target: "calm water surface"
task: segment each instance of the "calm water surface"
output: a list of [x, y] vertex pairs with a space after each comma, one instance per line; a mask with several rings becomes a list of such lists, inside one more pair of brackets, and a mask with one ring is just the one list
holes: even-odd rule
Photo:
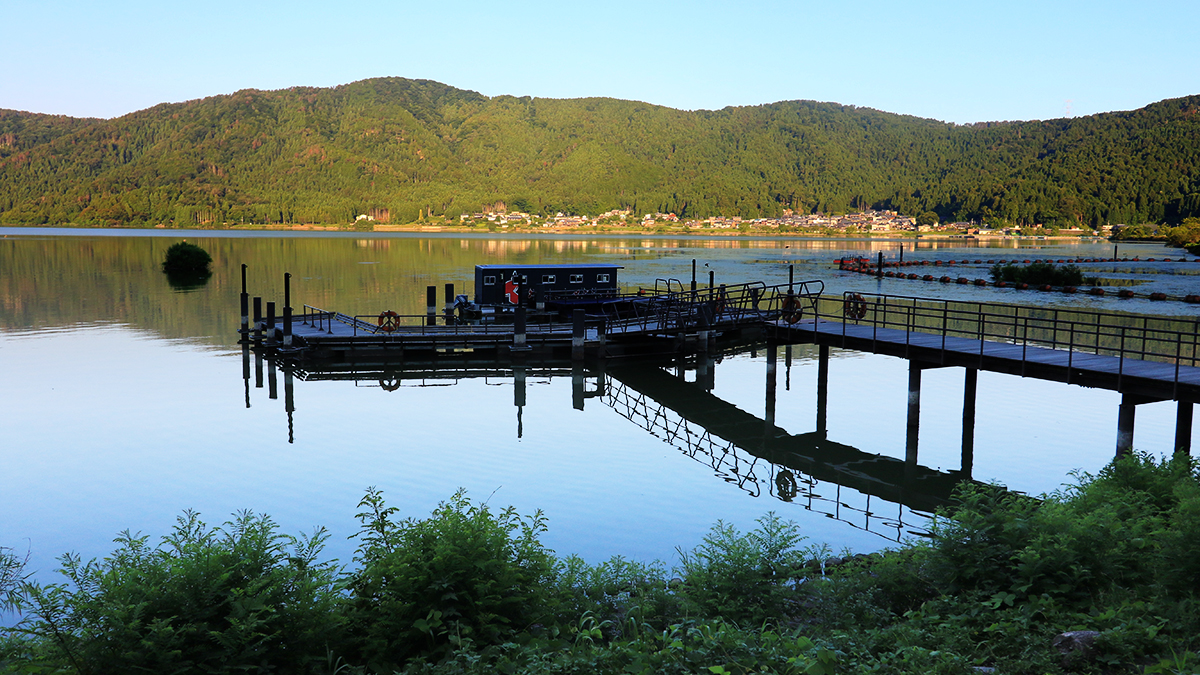
[[[789, 263], [798, 279], [821, 278], [830, 293], [852, 290], [1115, 309], [1111, 298], [1017, 295], [1012, 291], [926, 284], [839, 273], [830, 261], [845, 254], [899, 253], [894, 242], [780, 239], [478, 237], [49, 230], [0, 228], [0, 476], [4, 476], [0, 544], [29, 552], [38, 579], [53, 580], [57, 556], [67, 551], [102, 557], [122, 529], [160, 536], [184, 509], [199, 510], [209, 522], [220, 522], [240, 508], [271, 514], [287, 533], [329, 527], [329, 555], [348, 563], [353, 555], [356, 506], [367, 486], [377, 486], [404, 515], [421, 516], [461, 487], [478, 500], [547, 514], [549, 547], [596, 562], [614, 555], [672, 563], [677, 547], [692, 548], [718, 519], [745, 529], [770, 510], [797, 521], [812, 541], [863, 552], [879, 549], [923, 527], [924, 513], [819, 480], [785, 502], [774, 485], [779, 468], [682, 417], [608, 378], [606, 393], [573, 407], [571, 376], [533, 375], [526, 382], [526, 405], [517, 411], [511, 376], [407, 381], [391, 392], [374, 381], [295, 381], [290, 421], [278, 373], [278, 399], [244, 379], [237, 329], [241, 263], [246, 263], [251, 294], [282, 301], [282, 274], [293, 273], [293, 301], [350, 313], [424, 312], [424, 287], [450, 282], [468, 293], [475, 263], [616, 262], [626, 285], [653, 285], [655, 278], [690, 279], [691, 258], [697, 259], [701, 280], [786, 282]], [[1097, 471], [1111, 458], [1118, 394], [980, 372], [973, 476], [1034, 494], [1058, 489], [1074, 470]], [[904, 459], [907, 364], [899, 359], [834, 350], [829, 379], [828, 438], [865, 454]], [[962, 370], [938, 368], [923, 374], [920, 464], [943, 472], [960, 469]], [[816, 350], [796, 345], [788, 368], [780, 350], [775, 424], [791, 435], [812, 432], [816, 424]], [[715, 367], [713, 399], [759, 418], [766, 416], [766, 356], [763, 351], [726, 357]], [[183, 236], [214, 254], [214, 275], [200, 288], [173, 288], [158, 270], [166, 248]], [[1088, 273], [1144, 281], [1138, 291], [1191, 292], [1200, 266], [1180, 263], [1154, 266], [1154, 277], [1134, 265], [1094, 264]], [[1174, 435], [1174, 404], [1160, 403], [1138, 408], [1136, 446], [1153, 453], [1168, 453]], [[1111, 244], [1033, 245], [988, 248], [988, 258], [1111, 255]], [[905, 258], [985, 255], [940, 244], [909, 244]], [[1120, 309], [1195, 316], [1190, 305], [1132, 300]], [[1162, 256], [1162, 246], [1122, 244], [1122, 255]], [[589, 372], [584, 388], [595, 392], [599, 380]]]

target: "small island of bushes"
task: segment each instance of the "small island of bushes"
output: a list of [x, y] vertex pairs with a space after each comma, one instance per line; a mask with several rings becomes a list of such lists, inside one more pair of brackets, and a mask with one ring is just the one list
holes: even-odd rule
[[719, 522], [696, 549], [681, 552], [675, 568], [617, 558], [593, 566], [573, 556], [557, 557], [539, 541], [547, 526], [542, 515], [492, 509], [458, 492], [426, 518], [404, 518], [372, 488], [360, 503], [357, 555], [348, 569], [320, 558], [326, 533], [284, 536], [269, 517], [244, 511], [220, 527], [207, 526], [196, 513], [183, 513], [173, 531], [157, 541], [125, 532], [108, 558], [88, 562], [70, 554], [61, 558], [65, 584], [35, 584], [22, 580], [19, 560], [7, 549], [0, 599], [25, 611], [25, 621], [0, 638], [0, 673], [214, 673], [259, 672], [353, 674], [582, 673], [791, 673], [813, 675], [840, 673], [1172, 673], [1200, 673], [1200, 464], [1182, 454], [1168, 461], [1132, 454], [1040, 500], [979, 483], [961, 486], [955, 506], [938, 516], [928, 537], [880, 554], [843, 557], [805, 541], [797, 525], [769, 513], [748, 533]]

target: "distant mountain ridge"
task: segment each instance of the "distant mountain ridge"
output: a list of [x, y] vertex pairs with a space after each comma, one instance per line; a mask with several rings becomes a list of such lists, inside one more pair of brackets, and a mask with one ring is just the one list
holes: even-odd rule
[[932, 210], [944, 220], [985, 219], [995, 223], [1097, 226], [1106, 223], [1175, 222], [1200, 213], [1200, 95], [1162, 101], [1137, 110], [1058, 120], [957, 125], [840, 104], [799, 101], [691, 112], [624, 100], [489, 97], [426, 80], [378, 78], [330, 88], [299, 87], [276, 91], [248, 90], [181, 103], [162, 104], [112, 120], [75, 118], [0, 110], [0, 224], [200, 224], [218, 222], [351, 222], [357, 214], [373, 213], [394, 223], [457, 216], [499, 201], [522, 211], [596, 214], [615, 208], [676, 213], [685, 218], [719, 215], [774, 216], [785, 211], [839, 213], [860, 208], [890, 208], [912, 216]]

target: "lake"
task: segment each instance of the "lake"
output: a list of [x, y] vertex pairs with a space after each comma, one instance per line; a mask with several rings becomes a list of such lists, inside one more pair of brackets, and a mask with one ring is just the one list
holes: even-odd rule
[[[281, 372], [275, 373], [276, 397], [272, 398], [268, 363], [262, 389], [245, 372], [238, 336], [240, 265], [246, 263], [250, 294], [282, 300], [283, 273], [291, 272], [293, 301], [353, 314], [424, 312], [425, 286], [454, 283], [459, 292], [472, 292], [474, 265], [489, 263], [616, 263], [624, 286], [653, 286], [656, 279], [689, 279], [694, 258], [703, 283], [786, 282], [790, 264], [797, 279], [823, 279], [829, 294], [850, 290], [1117, 310], [1195, 317], [1194, 305], [1017, 291], [875, 278], [838, 271], [832, 261], [844, 255], [898, 255], [899, 242], [785, 238], [753, 239], [667, 237], [149, 231], [0, 228], [0, 467], [4, 498], [0, 545], [28, 552], [37, 579], [55, 580], [56, 557], [67, 551], [102, 557], [122, 529], [160, 537], [187, 508], [215, 524], [241, 508], [269, 514], [290, 534], [324, 525], [332, 534], [326, 553], [348, 564], [353, 557], [356, 507], [368, 486], [377, 486], [404, 516], [422, 516], [461, 487], [475, 500], [548, 516], [547, 546], [597, 562], [614, 555], [675, 563], [677, 548], [693, 548], [718, 519], [746, 530], [769, 510], [796, 521], [811, 541], [838, 551], [877, 551], [921, 530], [929, 514], [831, 482], [800, 475], [797, 496], [779, 494], [780, 467], [690, 421], [612, 375], [585, 374], [582, 411], [569, 373], [529, 373], [523, 407], [514, 406], [514, 380], [508, 373], [380, 383], [377, 379], [293, 381], [293, 412], [286, 411]], [[1035, 495], [1070, 483], [1072, 471], [1098, 472], [1114, 454], [1118, 393], [980, 372], [972, 476]], [[834, 349], [830, 363], [827, 438], [860, 454], [904, 459], [907, 365], [904, 360]], [[926, 371], [922, 385], [920, 465], [947, 473], [960, 469], [963, 371], [951, 368]], [[727, 413], [766, 417], [766, 352], [762, 349], [724, 357], [715, 367], [711, 392], [699, 390], [694, 373], [683, 373], [679, 391]], [[791, 435], [809, 434], [816, 426], [816, 349], [799, 345], [779, 354], [774, 423]], [[905, 259], [958, 257], [1007, 259], [1112, 256], [1111, 243], [906, 241]], [[1192, 293], [1200, 264], [1092, 264], [1086, 272], [1138, 284], [1138, 292]], [[199, 288], [174, 288], [159, 270], [167, 247], [185, 237], [214, 255], [214, 275]], [[1156, 454], [1169, 453], [1174, 437], [1174, 403], [1139, 405], [1135, 447]], [[1164, 256], [1159, 244], [1121, 244], [1121, 255]], [[963, 266], [986, 277], [986, 264]]]

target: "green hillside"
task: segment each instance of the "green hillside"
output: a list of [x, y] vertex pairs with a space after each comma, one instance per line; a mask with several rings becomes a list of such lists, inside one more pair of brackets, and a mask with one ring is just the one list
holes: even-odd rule
[[484, 96], [429, 81], [385, 77], [327, 89], [252, 90], [152, 108], [111, 120], [79, 119], [0, 110], [0, 224], [77, 224], [346, 223], [367, 212], [394, 223], [473, 212], [497, 201], [528, 212], [596, 214], [614, 208], [678, 213], [681, 217], [780, 215], [783, 210], [835, 213], [860, 208], [890, 208], [911, 215], [933, 210], [944, 220], [983, 219], [1014, 224], [1097, 225], [1108, 223], [1175, 222], [1200, 213], [1200, 96], [1163, 101], [1139, 110], [1063, 120], [957, 125], [835, 104], [798, 101], [688, 113], [638, 102], [596, 98], [565, 100]]

